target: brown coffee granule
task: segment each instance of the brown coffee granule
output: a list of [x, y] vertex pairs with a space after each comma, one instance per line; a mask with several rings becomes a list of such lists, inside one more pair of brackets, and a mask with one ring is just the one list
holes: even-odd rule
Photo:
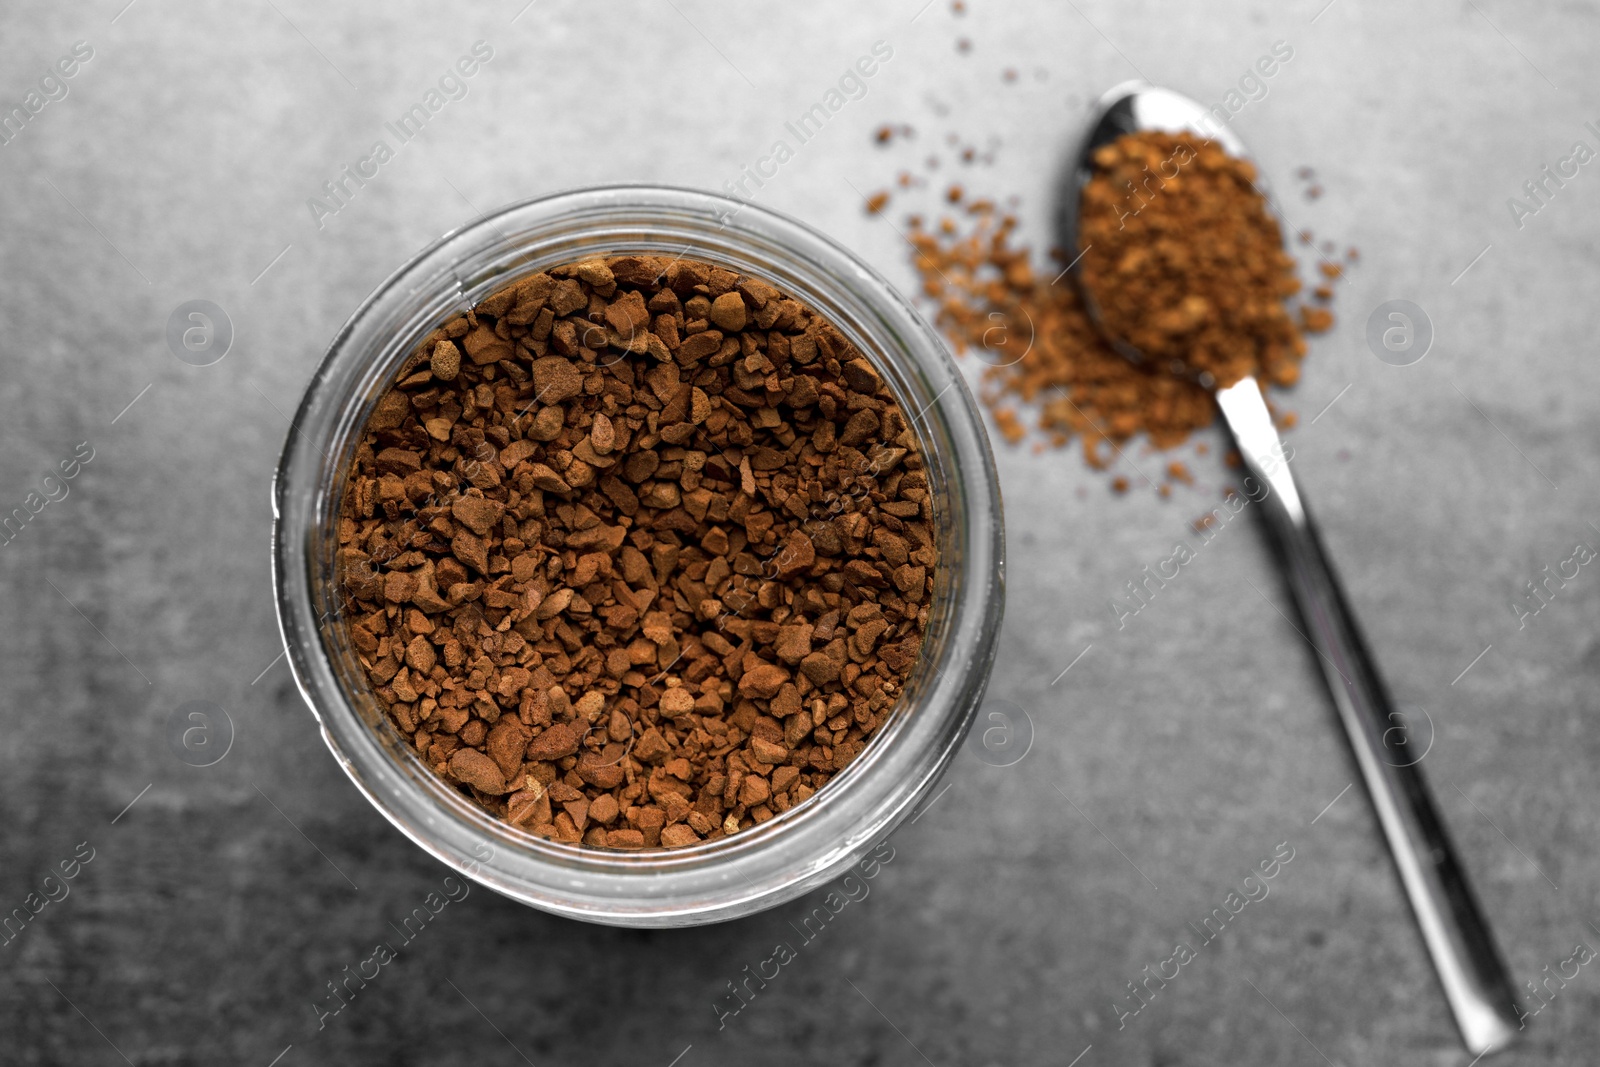
[[1158, 369], [1187, 368], [1227, 386], [1250, 374], [1277, 385], [1294, 384], [1306, 348], [1285, 301], [1302, 287], [1292, 257], [1285, 251], [1280, 226], [1255, 184], [1256, 170], [1250, 162], [1230, 156], [1220, 145], [1192, 134], [1154, 131], [1126, 135], [1092, 153], [1096, 172], [1083, 191], [1079, 242], [1083, 252], [1080, 270], [1109, 333], [1130, 343]]
[[1210, 393], [1192, 382], [1136, 367], [1109, 347], [1088, 317], [1069, 278], [1051, 280], [1035, 276], [1028, 249], [1011, 245], [1016, 219], [998, 216], [986, 200], [969, 209], [970, 230], [962, 234], [949, 217], [932, 233], [913, 218], [911, 236], [925, 296], [937, 302], [936, 320], [958, 351], [978, 353], [989, 364], [982, 395], [991, 410], [1004, 406], [1003, 397], [1012, 396], [1039, 408], [1039, 427], [1058, 445], [1079, 437], [1090, 466], [1103, 470], [1117, 458], [1113, 447], [1142, 432], [1158, 447], [1171, 447], [1212, 422], [1216, 411]]
[[896, 138], [909, 139], [915, 136], [915, 130], [909, 125], [903, 124], [896, 126], [886, 124], [877, 128], [873, 134], [873, 141], [880, 146], [887, 146]]
[[[914, 214], [907, 219], [923, 296], [935, 305], [934, 319], [957, 350], [989, 362], [980, 393], [1006, 440], [1021, 436], [1013, 402], [1019, 400], [1038, 410], [1037, 426], [1047, 440], [1060, 447], [1077, 438], [1091, 467], [1105, 469], [1117, 461], [1117, 449], [1141, 433], [1157, 449], [1172, 449], [1215, 420], [1216, 410], [1211, 392], [1188, 379], [1133, 364], [1110, 347], [1085, 312], [1072, 279], [1060, 273], [1070, 257], [1052, 251], [1056, 263], [1045, 273], [1036, 273], [1029, 248], [1015, 243], [1016, 218], [999, 213], [992, 198], [970, 198], [965, 212], [930, 225]], [[1266, 384], [1286, 384], [1299, 365], [1287, 361]]]
[[760, 279], [701, 262], [633, 254], [570, 264], [527, 275], [436, 330], [417, 348], [367, 422], [350, 471], [340, 518], [338, 568], [347, 633], [391, 722], [431, 769], [493, 814], [545, 838], [612, 849], [677, 847], [742, 831], [806, 800], [857, 756], [893, 709], [919, 657], [938, 563], [926, 471], [910, 425], [871, 359], [817, 313]]
[[1333, 320], [1331, 312], [1326, 309], [1307, 305], [1301, 307], [1301, 329], [1308, 333], [1319, 333], [1324, 332], [1331, 328]]

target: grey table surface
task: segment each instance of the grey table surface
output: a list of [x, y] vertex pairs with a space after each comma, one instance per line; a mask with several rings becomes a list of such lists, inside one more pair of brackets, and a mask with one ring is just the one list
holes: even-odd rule
[[[301, 1063], [1466, 1064], [1308, 651], [1262, 540], [1232, 525], [1121, 630], [1106, 604], [1189, 530], [1228, 481], [1216, 455], [1195, 461], [1199, 485], [1116, 498], [1075, 452], [997, 448], [1006, 499], [1011, 590], [991, 695], [1026, 709], [1031, 750], [1010, 767], [961, 756], [871, 889], [738, 1014], [720, 1021], [713, 1005], [821, 893], [746, 920], [671, 933], [584, 926], [519, 906], [480, 888], [444, 914], [325, 1027], [313, 1004], [448, 872], [393, 830], [357, 793], [321, 742], [279, 654], [269, 572], [269, 483], [292, 410], [332, 335], [362, 297], [444, 230], [507, 201], [606, 181], [658, 181], [720, 190], [824, 95], [859, 55], [886, 41], [894, 55], [755, 196], [854, 248], [907, 292], [917, 285], [899, 229], [954, 176], [970, 190], [1017, 198], [1024, 234], [1047, 243], [1052, 184], [1092, 98], [1139, 74], [1217, 102], [1277, 41], [1294, 50], [1234, 119], [1294, 223], [1362, 250], [1289, 401], [1298, 474], [1401, 700], [1426, 710], [1435, 738], [1424, 764], [1531, 1014], [1523, 1047], [1500, 1061], [1592, 1063], [1599, 1034], [1594, 689], [1600, 675], [1600, 577], [1592, 566], [1563, 582], [1537, 615], [1519, 618], [1527, 584], [1600, 540], [1600, 366], [1593, 358], [1600, 172], [1547, 182], [1537, 213], [1517, 219], [1524, 187], [1578, 143], [1600, 148], [1591, 54], [1600, 40], [1593, 4], [1246, 1], [717, 5], [8, 3], [0, 16], [0, 103], [22, 106], [63, 55], [93, 50], [0, 151], [0, 513], [61, 493], [45, 480], [82, 442], [94, 451], [62, 498], [49, 502], [0, 550], [0, 909], [21, 908], [65, 860], [94, 858], [0, 951], [0, 1062], [297, 1065]], [[331, 218], [307, 207], [479, 40], [494, 50], [461, 99], [451, 101]], [[1279, 846], [1295, 857], [1250, 905], [1135, 1016], [1128, 986]], [[1433, 325], [1432, 350], [1418, 364], [1393, 367], [1365, 339], [1367, 316], [1385, 300], [1420, 304]], [[169, 315], [191, 299], [213, 300], [236, 335], [226, 359], [197, 368], [169, 351]], [[172, 709], [192, 699], [227, 709], [231, 751], [197, 769], [170, 750]], [[904, 167], [934, 179], [879, 217], [860, 204]], [[876, 146], [880, 124], [911, 124], [915, 138]], [[1295, 171], [1310, 165], [1327, 192], [1305, 200]]]

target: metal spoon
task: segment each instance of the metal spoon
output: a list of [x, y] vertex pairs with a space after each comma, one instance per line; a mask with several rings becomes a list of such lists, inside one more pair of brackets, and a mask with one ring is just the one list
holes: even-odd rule
[[[1408, 753], [1406, 732], [1370, 654], [1291, 473], [1257, 380], [1248, 377], [1214, 394], [1248, 472], [1269, 491], [1260, 502], [1308, 638], [1317, 656], [1461, 1036], [1470, 1053], [1480, 1055], [1511, 1043], [1521, 1027], [1508, 975], [1417, 764], [1422, 754]], [[1097, 306], [1078, 265], [1082, 258], [1078, 227], [1083, 191], [1093, 173], [1092, 154], [1097, 147], [1137, 131], [1189, 132], [1211, 139], [1235, 157], [1249, 158], [1241, 141], [1196, 101], [1166, 89], [1130, 81], [1104, 95], [1074, 163], [1062, 219], [1066, 249], [1074, 256], [1073, 272], [1090, 313], [1100, 322]], [[1121, 338], [1107, 337], [1120, 352], [1139, 362], [1143, 357]], [[1194, 375], [1207, 389], [1214, 386], [1208, 375]]]

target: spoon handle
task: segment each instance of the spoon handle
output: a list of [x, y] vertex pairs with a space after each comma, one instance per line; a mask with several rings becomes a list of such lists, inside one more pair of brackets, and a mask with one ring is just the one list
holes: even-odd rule
[[1316, 530], [1293, 481], [1283, 449], [1256, 380], [1247, 378], [1215, 394], [1247, 470], [1260, 483], [1250, 496], [1262, 504], [1309, 642], [1314, 648], [1409, 899], [1465, 1045], [1475, 1056], [1505, 1046], [1521, 1028], [1509, 977], [1418, 766], [1425, 752], [1408, 751], [1406, 732], [1373, 661]]

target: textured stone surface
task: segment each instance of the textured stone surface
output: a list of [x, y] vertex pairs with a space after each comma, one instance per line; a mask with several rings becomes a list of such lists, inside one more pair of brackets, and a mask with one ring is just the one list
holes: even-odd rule
[[[337, 770], [281, 662], [269, 587], [270, 477], [290, 413], [330, 337], [374, 285], [435, 235], [507, 200], [598, 182], [652, 180], [717, 189], [755, 160], [879, 38], [895, 55], [756, 195], [841, 239], [910, 291], [900, 200], [870, 219], [860, 201], [933, 151], [973, 192], [1020, 195], [1028, 232], [1043, 242], [1050, 190], [1090, 98], [1136, 72], [1214, 100], [1280, 38], [1296, 53], [1237, 119], [1296, 224], [1363, 250], [1297, 393], [1296, 466], [1397, 694], [1428, 710], [1438, 735], [1425, 765], [1520, 983], [1595, 941], [1597, 575], [1586, 568], [1522, 631], [1510, 605], [1600, 522], [1600, 376], [1592, 359], [1599, 179], [1587, 167], [1519, 230], [1504, 201], [1588, 132], [1593, 10], [1484, 4], [1261, 3], [1021, 5], [806, 5], [779, 11], [645, 3], [626, 11], [513, 0], [459, 19], [411, 2], [367, 16], [301, 1], [189, 8], [117, 0], [92, 6], [12, 3], [0, 19], [0, 98], [9, 108], [78, 39], [96, 54], [0, 155], [1, 512], [16, 506], [83, 440], [96, 457], [0, 554], [5, 695], [0, 701], [0, 907], [16, 907], [80, 841], [96, 850], [71, 887], [0, 950], [0, 1031], [9, 1063], [162, 1062], [323, 1063], [886, 1063], [1060, 1063], [1130, 1064], [1318, 1062], [1465, 1063], [1359, 786], [1322, 811], [1353, 778], [1309, 651], [1276, 609], [1288, 605], [1255, 529], [1232, 525], [1120, 632], [1105, 601], [1182, 536], [1224, 483], [1214, 449], [1195, 490], [1114, 498], [1077, 456], [1002, 449], [1013, 582], [993, 694], [1027, 709], [1037, 736], [1022, 762], [1000, 769], [963, 754], [935, 806], [894, 838], [895, 860], [721, 1032], [712, 1004], [821, 898], [711, 929], [641, 934], [571, 924], [476, 890], [441, 916], [320, 1032], [313, 1004], [448, 873], [384, 823]], [[305, 202], [376, 139], [480, 37], [495, 57], [319, 231]], [[1119, 1032], [1114, 1002], [1282, 841], [1296, 851], [1271, 888]], [[1591, 966], [1532, 1021], [1523, 1063], [1587, 1063], [1600, 1033]], [[1392, 297], [1421, 303], [1439, 335], [1422, 363], [1399, 369], [1373, 359], [1362, 337], [1367, 312]], [[216, 366], [179, 363], [163, 342], [169, 312], [196, 297], [225, 307], [237, 335]], [[167, 747], [174, 708], [196, 699], [226, 707], [237, 737], [216, 766], [187, 767]], [[912, 123], [918, 139], [879, 150], [869, 136], [881, 122]], [[945, 133], [996, 154], [993, 165], [956, 163]], [[1293, 170], [1314, 165], [1327, 195], [1308, 204]]]

